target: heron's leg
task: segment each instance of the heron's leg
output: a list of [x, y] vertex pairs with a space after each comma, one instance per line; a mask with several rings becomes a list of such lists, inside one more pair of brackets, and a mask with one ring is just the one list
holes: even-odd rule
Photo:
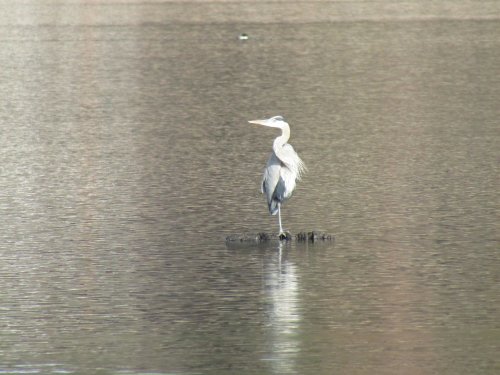
[[280, 207], [280, 203], [278, 203], [278, 210], [279, 226], [279, 233], [280, 235], [284, 233], [282, 226], [281, 217]]

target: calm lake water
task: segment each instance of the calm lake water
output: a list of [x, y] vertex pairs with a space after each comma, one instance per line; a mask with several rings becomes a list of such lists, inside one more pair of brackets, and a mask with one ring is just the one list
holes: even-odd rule
[[[421, 8], [409, 1], [402, 10], [390, 2], [292, 3], [143, 3], [131, 1], [102, 3], [2, 2], [0, 24], [0, 373], [139, 374], [500, 374], [500, 253], [499, 239], [500, 125], [500, 5], [488, 1], [470, 18], [467, 7]], [[277, 131], [247, 124], [247, 120], [283, 114], [292, 126], [292, 143], [309, 168], [283, 212], [284, 227], [292, 232], [316, 229], [335, 234], [334, 243], [225, 246], [227, 234], [277, 232], [277, 217], [270, 217], [259, 189], [261, 174]], [[248, 33], [249, 40], [238, 40], [239, 33]]]

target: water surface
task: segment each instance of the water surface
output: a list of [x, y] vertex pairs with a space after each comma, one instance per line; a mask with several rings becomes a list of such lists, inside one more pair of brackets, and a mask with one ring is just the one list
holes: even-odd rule
[[[500, 28], [492, 2], [473, 18], [461, 9], [450, 9], [452, 17], [380, 17], [375, 9], [365, 17], [321, 18], [317, 7], [294, 4], [282, 21], [272, 22], [260, 10], [278, 5], [266, 2], [245, 11], [246, 17], [230, 11], [216, 15], [206, 3], [198, 11], [175, 4], [125, 2], [94, 5], [13, 3], [1, 17], [0, 188], [0, 372], [56, 373], [275, 374], [497, 374], [500, 370], [500, 257], [498, 242], [498, 215], [500, 84]], [[292, 126], [292, 143], [310, 169], [283, 211], [284, 227], [292, 232], [317, 229], [336, 234], [335, 243], [227, 247], [223, 239], [228, 234], [277, 230], [277, 219], [269, 216], [258, 185], [276, 131], [247, 124], [248, 119], [283, 114]], [[250, 36], [246, 42], [236, 38], [243, 31]]]

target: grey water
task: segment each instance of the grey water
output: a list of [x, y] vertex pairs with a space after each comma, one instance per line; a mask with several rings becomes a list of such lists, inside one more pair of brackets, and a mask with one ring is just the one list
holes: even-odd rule
[[[255, 2], [23, 2], [2, 2], [0, 30], [0, 373], [155, 374], [494, 374], [500, 373], [500, 256], [499, 238], [500, 86], [500, 10], [497, 3], [486, 1], [473, 17], [467, 4], [444, 6], [399, 8], [391, 2]], [[293, 233], [315, 229], [335, 234], [335, 242], [226, 246], [226, 235], [277, 231], [277, 218], [268, 215], [259, 180], [277, 131], [247, 124], [248, 120], [282, 114], [292, 126], [291, 142], [309, 168], [283, 212], [284, 227]]]

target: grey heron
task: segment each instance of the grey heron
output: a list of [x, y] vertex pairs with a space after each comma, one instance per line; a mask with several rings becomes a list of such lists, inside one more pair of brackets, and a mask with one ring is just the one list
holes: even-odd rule
[[273, 143], [273, 150], [268, 160], [263, 176], [261, 187], [261, 191], [266, 197], [270, 213], [274, 215], [278, 214], [279, 222], [279, 235], [280, 239], [286, 238], [287, 236], [283, 229], [281, 219], [281, 204], [291, 196], [296, 184], [296, 180], [300, 180], [302, 174], [305, 170], [305, 164], [294, 150], [292, 146], [286, 142], [290, 139], [290, 129], [289, 125], [282, 116], [275, 116], [268, 119], [248, 121], [251, 123], [281, 129], [282, 134], [275, 139]]

